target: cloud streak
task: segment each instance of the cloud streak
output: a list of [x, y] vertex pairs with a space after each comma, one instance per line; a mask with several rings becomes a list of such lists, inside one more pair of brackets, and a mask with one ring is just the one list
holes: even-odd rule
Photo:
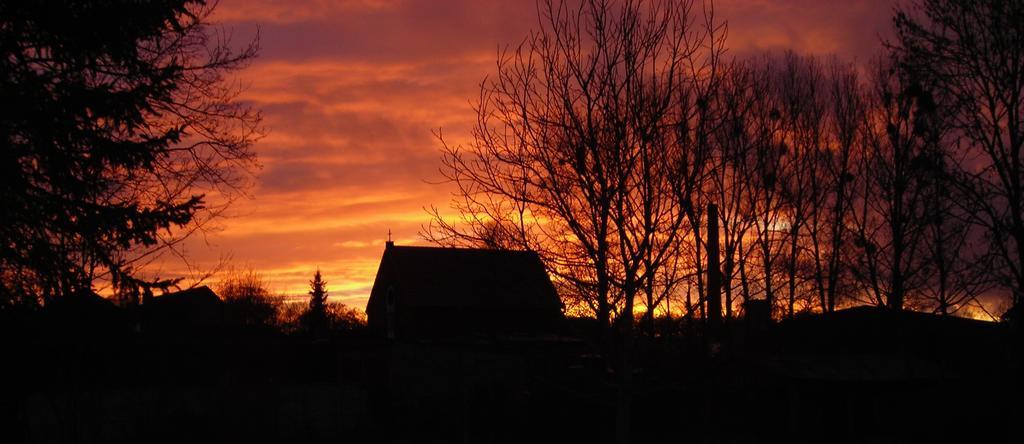
[[[213, 267], [222, 256], [229, 256], [235, 266], [249, 267], [264, 274], [277, 292], [304, 295], [313, 272], [319, 266], [328, 281], [332, 298], [361, 309], [365, 303], [389, 229], [400, 244], [418, 243], [417, 232], [429, 219], [423, 208], [430, 205], [447, 206], [450, 189], [429, 183], [438, 180], [439, 146], [431, 131], [441, 128], [455, 140], [465, 140], [474, 117], [469, 100], [476, 97], [480, 81], [493, 71], [498, 48], [517, 45], [537, 23], [533, 2], [514, 0], [475, 1], [377, 0], [321, 1], [223, 0], [213, 16], [241, 41], [260, 33], [262, 50], [259, 58], [239, 76], [247, 88], [242, 98], [264, 112], [269, 135], [255, 147], [264, 166], [251, 198], [236, 204], [218, 232], [188, 240], [187, 252], [200, 267]], [[814, 54], [834, 53], [845, 58], [867, 59], [880, 49], [879, 37], [887, 31], [891, 4], [877, 1], [827, 2], [804, 0], [716, 1], [715, 17], [729, 21], [729, 54], [740, 58], [764, 51], [789, 49]], [[162, 263], [162, 274], [186, 273], [180, 264]]]

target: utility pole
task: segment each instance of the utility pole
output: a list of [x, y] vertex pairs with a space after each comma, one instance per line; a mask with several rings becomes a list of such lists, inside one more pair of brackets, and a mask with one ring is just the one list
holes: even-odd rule
[[718, 209], [715, 204], [709, 204], [707, 208], [707, 237], [706, 242], [707, 254], [708, 306], [707, 327], [710, 334], [717, 336], [722, 320], [722, 308], [721, 293], [722, 277], [720, 269], [719, 244], [719, 222]]

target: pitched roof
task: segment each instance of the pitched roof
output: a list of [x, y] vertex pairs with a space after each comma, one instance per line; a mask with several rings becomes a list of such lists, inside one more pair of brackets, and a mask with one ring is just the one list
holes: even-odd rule
[[91, 291], [85, 291], [78, 293], [68, 294], [48, 302], [43, 309], [45, 318], [47, 323], [46, 334], [53, 335], [61, 340], [92, 340], [96, 334], [103, 335], [107, 334], [122, 335], [129, 332], [129, 320], [125, 312], [108, 299], [101, 296]]
[[83, 321], [89, 321], [104, 322], [112, 319], [124, 317], [122, 311], [110, 300], [90, 291], [83, 291], [58, 297], [46, 304], [44, 308], [50, 316], [69, 317]]
[[389, 245], [384, 252], [371, 297], [383, 297], [389, 286], [399, 293], [402, 306], [442, 308], [502, 309], [550, 309], [561, 304], [539, 257], [535, 252], [502, 250], [400, 246]]
[[157, 322], [165, 322], [215, 323], [221, 320], [224, 303], [212, 290], [205, 286], [198, 287], [154, 297], [150, 302], [143, 304], [149, 320]]
[[201, 286], [192, 288], [155, 297], [152, 302], [153, 306], [178, 305], [198, 306], [219, 305], [223, 303], [219, 297], [208, 286]]

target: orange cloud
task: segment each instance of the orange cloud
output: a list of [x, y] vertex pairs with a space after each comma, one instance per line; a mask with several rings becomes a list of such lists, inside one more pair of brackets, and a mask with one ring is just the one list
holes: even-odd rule
[[[389, 0], [320, 1], [222, 0], [214, 18], [232, 29], [240, 41], [260, 30], [262, 55], [239, 76], [248, 87], [242, 98], [263, 110], [269, 135], [255, 147], [264, 165], [250, 199], [238, 202], [216, 232], [188, 240], [185, 250], [197, 265], [210, 269], [225, 255], [236, 265], [262, 272], [276, 291], [303, 296], [317, 266], [327, 278], [332, 298], [363, 309], [389, 229], [399, 244], [418, 243], [417, 232], [429, 219], [422, 207], [447, 205], [450, 189], [427, 182], [438, 180], [439, 147], [431, 132], [439, 127], [456, 140], [464, 140], [475, 117], [469, 104], [484, 76], [493, 72], [497, 48], [519, 43], [536, 24], [534, 2], [514, 0], [477, 1]], [[799, 52], [831, 53], [864, 59], [880, 49], [879, 38], [889, 26], [890, 3], [882, 1], [826, 2], [807, 0], [716, 1], [716, 17], [729, 21], [729, 52], [739, 57], [767, 50], [793, 49]], [[163, 275], [187, 275], [189, 270], [169, 260], [154, 267]]]

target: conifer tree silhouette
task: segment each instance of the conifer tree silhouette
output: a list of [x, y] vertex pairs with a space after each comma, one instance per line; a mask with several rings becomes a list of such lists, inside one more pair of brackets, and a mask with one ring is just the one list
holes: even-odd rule
[[0, 166], [0, 269], [13, 280], [47, 298], [89, 290], [96, 279], [109, 280], [117, 291], [137, 299], [149, 289], [173, 286], [171, 279], [143, 279], [138, 271], [148, 259], [179, 244], [183, 237], [200, 229], [226, 206], [206, 197], [212, 190], [227, 200], [246, 187], [256, 160], [251, 145], [260, 135], [260, 112], [237, 100], [239, 89], [227, 79], [257, 54], [256, 40], [236, 51], [208, 21], [216, 3], [199, 0], [148, 2], [114, 0], [101, 2], [2, 2], [0, 6]]
[[325, 330], [327, 322], [327, 303], [328, 291], [326, 286], [327, 282], [323, 280], [321, 272], [317, 269], [312, 280], [310, 282], [310, 289], [309, 293], [310, 297], [309, 305], [309, 309], [307, 313], [307, 322], [310, 332], [317, 336]]

